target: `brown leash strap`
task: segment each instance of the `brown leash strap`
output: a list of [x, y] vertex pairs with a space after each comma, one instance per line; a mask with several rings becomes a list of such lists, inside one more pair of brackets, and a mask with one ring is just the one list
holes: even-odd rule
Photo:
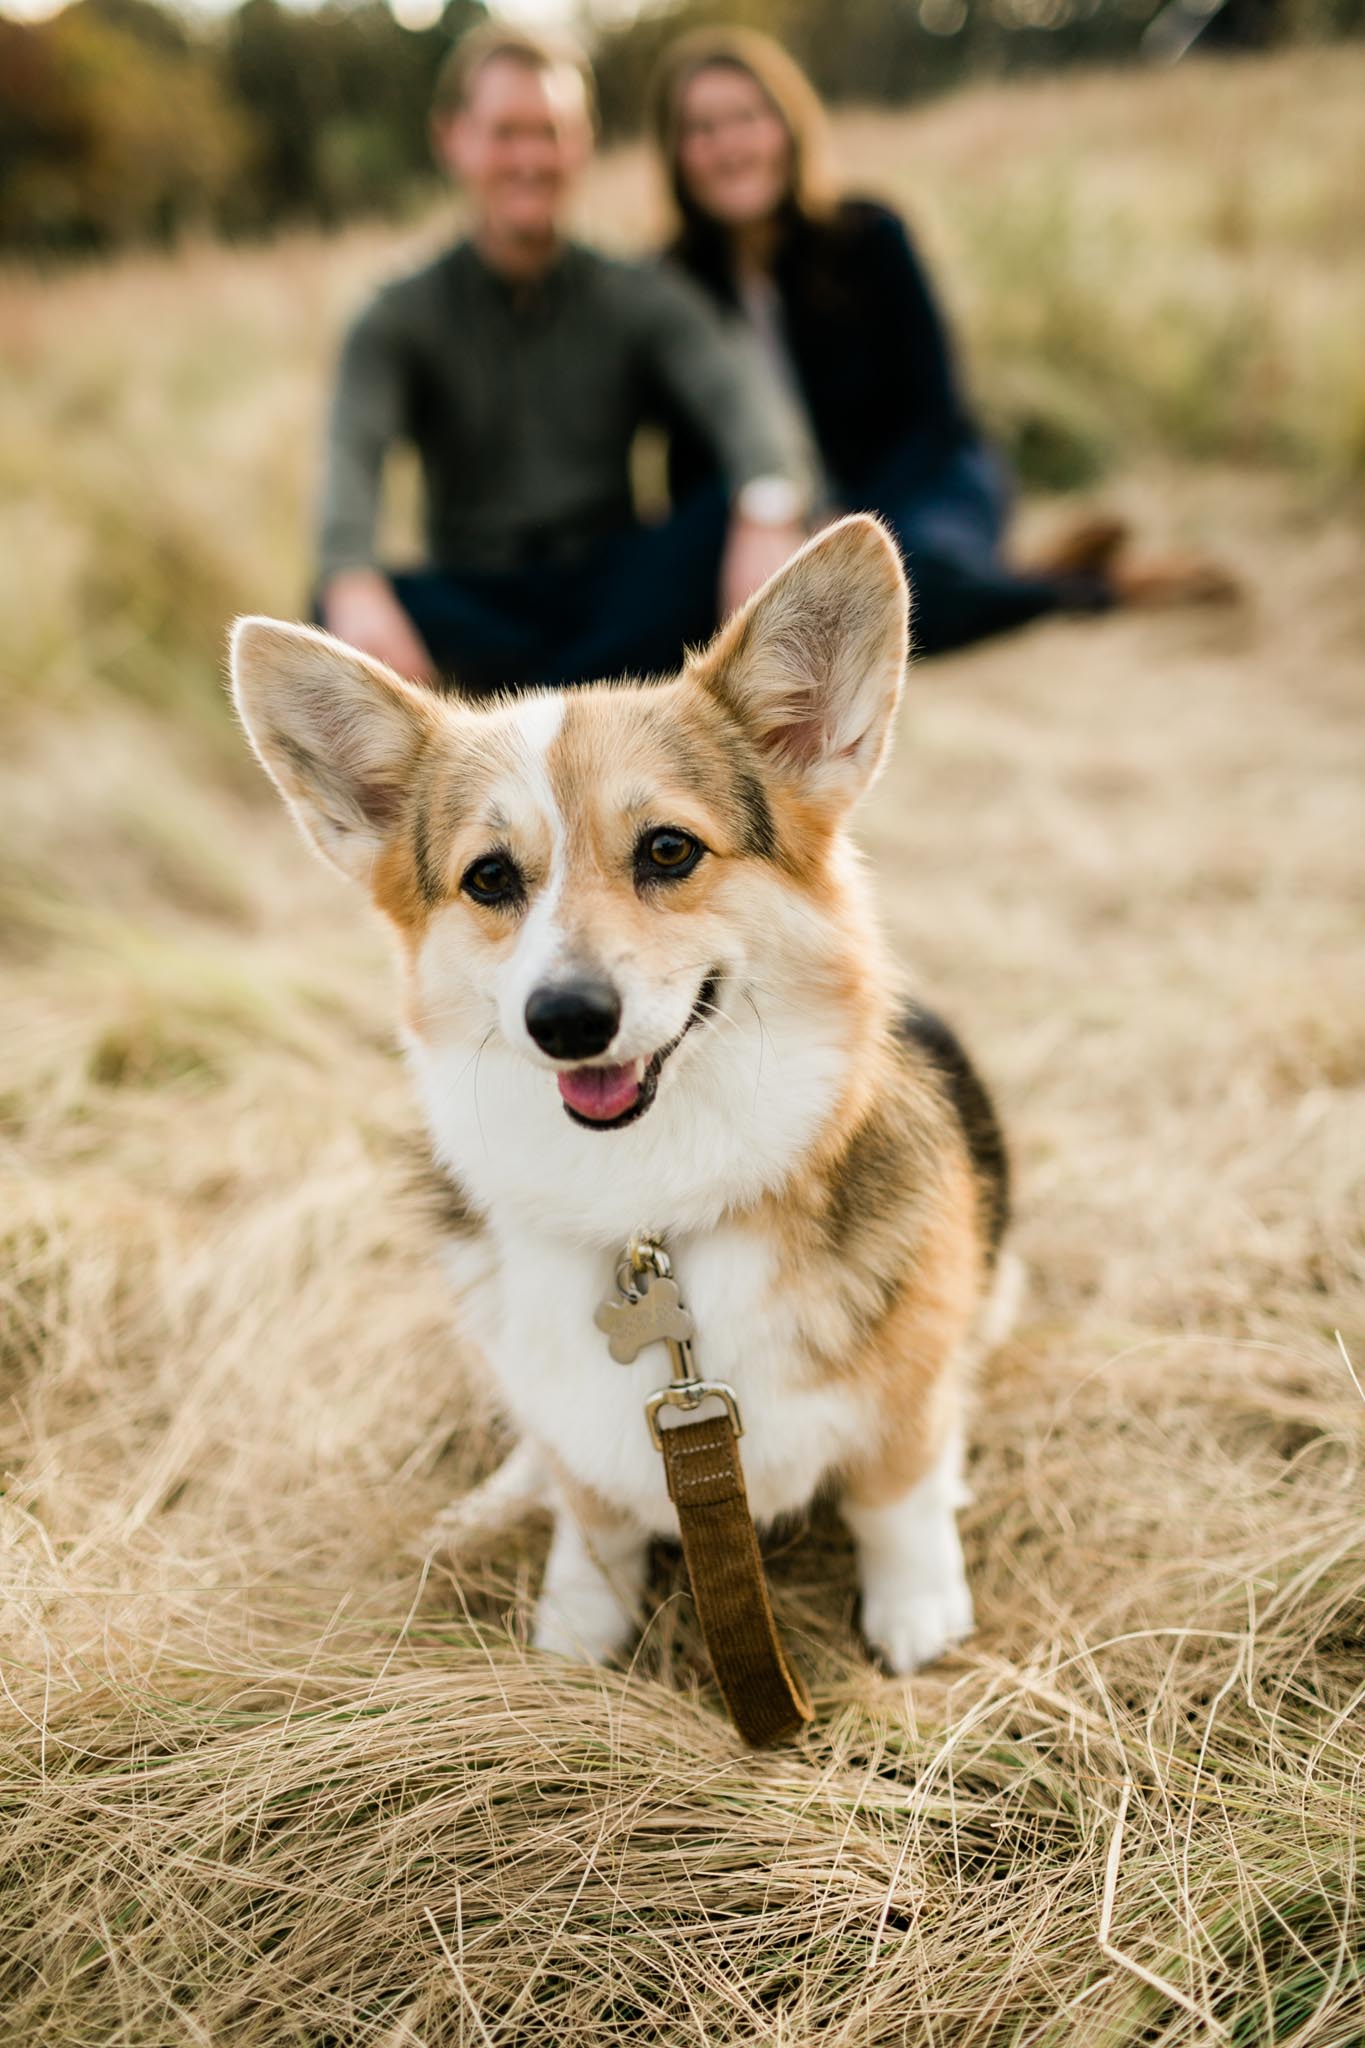
[[658, 1432], [670, 1495], [677, 1509], [683, 1548], [699, 1622], [716, 1677], [740, 1735], [753, 1746], [773, 1744], [795, 1735], [814, 1713], [803, 1682], [787, 1659], [776, 1625], [753, 1520], [750, 1514], [735, 1431], [728, 1414], [692, 1422], [662, 1427]]

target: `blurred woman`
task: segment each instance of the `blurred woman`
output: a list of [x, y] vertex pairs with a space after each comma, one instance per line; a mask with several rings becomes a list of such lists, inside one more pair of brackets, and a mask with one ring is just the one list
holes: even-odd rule
[[[1012, 567], [1001, 553], [1010, 491], [1001, 461], [983, 439], [964, 398], [942, 314], [903, 221], [883, 204], [832, 195], [826, 178], [824, 110], [805, 75], [779, 46], [759, 33], [735, 29], [698, 32], [680, 39], [665, 56], [654, 90], [653, 125], [681, 225], [668, 254], [753, 328], [772, 369], [807, 420], [822, 517], [846, 510], [877, 511], [896, 531], [915, 589], [915, 643], [921, 654], [943, 651], [1057, 611], [1094, 612], [1120, 602], [1222, 594], [1222, 578], [1201, 560], [1132, 565], [1123, 559], [1124, 528], [1109, 517], [1088, 518], [1032, 570]], [[676, 502], [709, 475], [713, 460], [685, 421], [670, 419], [670, 479]]]

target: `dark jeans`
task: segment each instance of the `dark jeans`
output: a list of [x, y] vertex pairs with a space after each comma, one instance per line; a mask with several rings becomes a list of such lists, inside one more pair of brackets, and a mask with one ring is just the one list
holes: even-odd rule
[[945, 449], [911, 442], [900, 446], [845, 493], [849, 508], [879, 513], [895, 533], [904, 554], [914, 594], [913, 641], [916, 652], [929, 656], [1004, 632], [1055, 611], [1099, 611], [1113, 601], [1099, 577], [1057, 577], [1013, 571], [1000, 553], [1011, 496], [1005, 467], [986, 444], [971, 439]]
[[700, 490], [660, 525], [636, 525], [598, 541], [572, 562], [544, 561], [497, 573], [436, 569], [392, 575], [393, 588], [443, 674], [467, 691], [481, 694], [518, 686], [574, 684], [598, 678], [667, 674], [680, 668], [686, 648], [706, 642], [718, 624], [718, 582], [728, 522], [727, 493], [718, 485]]

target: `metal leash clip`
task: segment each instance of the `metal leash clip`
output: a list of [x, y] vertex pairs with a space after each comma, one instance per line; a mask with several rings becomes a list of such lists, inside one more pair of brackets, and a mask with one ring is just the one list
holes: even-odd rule
[[671, 1383], [650, 1395], [644, 1406], [654, 1446], [662, 1452], [661, 1411], [670, 1407], [693, 1413], [708, 1398], [721, 1402], [737, 1439], [744, 1433], [736, 1393], [728, 1384], [697, 1377], [692, 1350], [694, 1321], [683, 1303], [667, 1252], [658, 1240], [644, 1235], [632, 1239], [616, 1271], [617, 1294], [599, 1305], [594, 1316], [597, 1327], [608, 1336], [610, 1356], [619, 1363], [633, 1364], [643, 1346], [660, 1340], [667, 1345], [672, 1371]]

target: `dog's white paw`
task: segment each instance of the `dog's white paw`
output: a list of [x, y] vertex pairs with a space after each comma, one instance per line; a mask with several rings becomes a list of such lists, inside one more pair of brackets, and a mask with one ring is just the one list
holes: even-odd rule
[[900, 1579], [868, 1584], [864, 1589], [862, 1623], [869, 1644], [896, 1674], [907, 1674], [937, 1660], [949, 1647], [966, 1639], [973, 1630], [973, 1605], [965, 1578], [957, 1577], [935, 1588], [916, 1587]]
[[534, 1648], [578, 1661], [605, 1663], [628, 1643], [637, 1622], [634, 1614], [619, 1600], [605, 1580], [599, 1578], [595, 1584], [586, 1581], [545, 1590], [537, 1604], [531, 1639]]
[[843, 1512], [858, 1541], [863, 1631], [870, 1645], [894, 1672], [904, 1674], [937, 1660], [947, 1648], [971, 1635], [974, 1616], [955, 1513], [963, 1497], [960, 1439], [955, 1432], [948, 1436], [937, 1460], [914, 1486], [898, 1498], [872, 1507], [846, 1498]]
[[638, 1625], [638, 1609], [645, 1576], [646, 1547], [643, 1536], [625, 1524], [598, 1531], [591, 1545], [569, 1513], [559, 1512], [532, 1629], [532, 1646], [576, 1660], [604, 1663], [627, 1644]]

